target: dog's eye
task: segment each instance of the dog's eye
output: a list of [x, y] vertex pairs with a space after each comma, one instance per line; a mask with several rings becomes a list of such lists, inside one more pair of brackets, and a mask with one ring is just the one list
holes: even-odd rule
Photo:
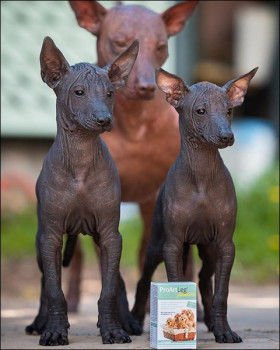
[[227, 114], [230, 115], [231, 115], [232, 112], [232, 108], [229, 108]]
[[109, 91], [108, 93], [107, 91], [107, 96], [110, 97], [113, 95], [113, 91]]
[[84, 95], [84, 91], [82, 90], [76, 90], [75, 93], [77, 96], [81, 96]]
[[201, 108], [196, 110], [197, 114], [202, 115], [203, 115], [207, 112], [206, 111], [204, 108]]
[[123, 48], [126, 47], [126, 42], [122, 40], [115, 40], [114, 43], [117, 47]]
[[166, 43], [162, 42], [164, 43], [159, 43], [157, 47], [157, 51], [160, 52], [164, 52], [162, 51], [166, 50], [167, 46]]

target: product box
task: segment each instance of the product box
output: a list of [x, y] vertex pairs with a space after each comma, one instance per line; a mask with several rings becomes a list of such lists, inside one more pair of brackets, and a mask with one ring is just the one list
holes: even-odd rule
[[151, 282], [150, 309], [150, 347], [157, 349], [196, 349], [196, 339], [197, 331], [196, 322], [197, 318], [196, 311], [197, 300], [196, 293], [196, 283], [190, 282]]

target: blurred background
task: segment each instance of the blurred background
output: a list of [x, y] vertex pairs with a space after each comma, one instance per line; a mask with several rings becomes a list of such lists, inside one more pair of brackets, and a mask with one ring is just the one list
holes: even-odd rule
[[[236, 141], [233, 147], [223, 150], [221, 155], [232, 174], [236, 186], [238, 201], [238, 215], [234, 241], [236, 245], [236, 256], [231, 280], [238, 282], [265, 283], [277, 283], [279, 276], [279, 209], [279, 165], [278, 156], [279, 128], [279, 39], [278, 35], [279, 1], [201, 1], [195, 13], [181, 33], [169, 39], [169, 58], [162, 68], [181, 76], [189, 85], [205, 79], [220, 85], [259, 66], [259, 70], [251, 83], [243, 105], [235, 109], [233, 127]], [[31, 297], [38, 293], [39, 278], [34, 289], [30, 283], [39, 275], [35, 257], [35, 236], [37, 227], [35, 189], [35, 183], [41, 169], [43, 160], [54, 139], [56, 132], [55, 107], [55, 96], [52, 90], [42, 82], [40, 75], [39, 56], [44, 36], [50, 36], [71, 64], [83, 61], [95, 63], [96, 59], [96, 38], [77, 24], [75, 16], [67, 1], [1, 1], [1, 117], [1, 227], [2, 291]], [[123, 237], [122, 269], [132, 270], [133, 282], [138, 280], [137, 258], [142, 225], [137, 207], [130, 203], [123, 203], [121, 210], [120, 231]], [[92, 268], [96, 259], [90, 237], [82, 237], [86, 266]], [[125, 1], [129, 3], [142, 3], [160, 14], [177, 1]], [[19, 279], [29, 287], [28, 293], [16, 287]], [[115, 1], [99, 1], [104, 7], [109, 8], [114, 5]], [[201, 265], [195, 252], [196, 265]]]

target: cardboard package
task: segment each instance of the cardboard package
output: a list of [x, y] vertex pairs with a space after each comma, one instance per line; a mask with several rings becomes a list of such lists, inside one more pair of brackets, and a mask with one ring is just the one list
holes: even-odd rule
[[196, 283], [190, 282], [151, 282], [150, 311], [150, 347], [157, 349], [196, 349], [196, 337], [197, 333], [196, 320], [197, 319], [196, 312]]

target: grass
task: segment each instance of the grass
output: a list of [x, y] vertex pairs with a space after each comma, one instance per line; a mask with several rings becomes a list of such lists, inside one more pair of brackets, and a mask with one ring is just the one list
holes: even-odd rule
[[[234, 236], [234, 240], [236, 247], [236, 256], [232, 273], [232, 279], [237, 281], [258, 282], [274, 282], [278, 281], [279, 273], [279, 233], [278, 229], [279, 213], [278, 207], [279, 203], [279, 164], [277, 163], [254, 184], [249, 191], [237, 191], [238, 203], [238, 212], [236, 229]], [[2, 230], [1, 239], [2, 259], [16, 259], [28, 256], [35, 256], [35, 237], [37, 226], [36, 211], [34, 207], [29, 207], [24, 212], [13, 215], [2, 216]], [[123, 266], [136, 266], [138, 258], [138, 249], [141, 237], [142, 224], [139, 217], [133, 220], [121, 222], [120, 229], [123, 239], [123, 252], [121, 262]], [[82, 242], [86, 260], [96, 259], [94, 251], [91, 237], [83, 236]], [[199, 264], [199, 259], [195, 250], [195, 261]]]

